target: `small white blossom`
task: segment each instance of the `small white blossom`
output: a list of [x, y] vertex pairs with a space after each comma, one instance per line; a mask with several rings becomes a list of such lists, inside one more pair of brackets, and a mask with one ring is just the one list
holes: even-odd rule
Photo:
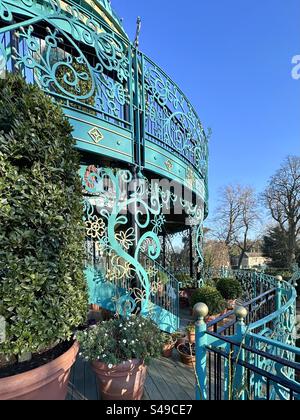
[[127, 342], [127, 340], [124, 339], [123, 342], [125, 345]]
[[108, 366], [109, 369], [112, 369], [113, 367], [112, 363], [111, 365], [110, 363]]

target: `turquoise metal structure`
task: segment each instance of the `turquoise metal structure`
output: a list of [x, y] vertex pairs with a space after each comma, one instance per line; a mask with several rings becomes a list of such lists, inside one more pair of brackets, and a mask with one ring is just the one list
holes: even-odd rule
[[[4, 77], [7, 71], [20, 72], [28, 83], [35, 83], [61, 106], [74, 128], [74, 134], [81, 157], [81, 170], [84, 210], [83, 215], [86, 228], [86, 271], [91, 303], [121, 314], [136, 312], [153, 319], [163, 330], [171, 332], [177, 330], [179, 325], [179, 283], [165, 265], [163, 244], [166, 235], [190, 230], [192, 246], [196, 251], [192, 265], [199, 281], [202, 264], [202, 224], [208, 213], [208, 137], [193, 107], [182, 91], [165, 72], [131, 43], [108, 0], [0, 0], [0, 77]], [[300, 391], [294, 375], [300, 367], [294, 362], [300, 351], [293, 348], [296, 292], [294, 286], [299, 277], [296, 272], [291, 282], [281, 282], [262, 273], [236, 272], [244, 288], [245, 305], [249, 313], [244, 320], [242, 312], [226, 314], [230, 321], [224, 323], [224, 317], [207, 326], [201, 316], [197, 324], [197, 399], [298, 399]]]
[[239, 307], [235, 310], [206, 325], [204, 319], [207, 314], [207, 309], [201, 305], [195, 308], [198, 318], [196, 325], [196, 337], [197, 377], [196, 395], [198, 400], [300, 400], [300, 385], [299, 381], [300, 369], [300, 349], [295, 347], [296, 333], [295, 327], [297, 294], [295, 288], [300, 280], [300, 268], [295, 267], [294, 276], [288, 281], [256, 272], [238, 271], [233, 273], [243, 286], [245, 303], [243, 307]]
[[179, 328], [179, 285], [173, 274], [167, 270], [163, 260], [163, 237], [191, 228], [196, 254], [192, 263], [198, 276], [202, 265], [202, 223], [208, 212], [207, 168], [208, 164], [208, 137], [193, 107], [178, 86], [152, 61], [131, 43], [109, 1], [101, 0], [0, 0], [0, 78], [8, 71], [19, 71], [29, 83], [36, 84], [60, 104], [73, 127], [78, 150], [81, 154], [81, 173], [83, 188], [87, 257], [86, 271], [90, 293], [90, 303], [114, 311], [128, 312], [139, 311], [145, 316], [151, 316], [163, 330], [172, 332]]

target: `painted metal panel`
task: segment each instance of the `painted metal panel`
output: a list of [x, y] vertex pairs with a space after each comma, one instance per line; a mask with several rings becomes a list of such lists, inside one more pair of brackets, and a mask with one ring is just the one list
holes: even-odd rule
[[74, 129], [73, 135], [77, 142], [78, 149], [124, 161], [132, 164], [134, 160], [134, 147], [132, 133], [129, 131], [106, 122], [95, 117], [78, 112], [71, 109], [65, 108], [64, 111]]

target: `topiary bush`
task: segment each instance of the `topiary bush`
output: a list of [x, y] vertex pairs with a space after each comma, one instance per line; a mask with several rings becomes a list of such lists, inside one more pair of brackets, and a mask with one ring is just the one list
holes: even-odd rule
[[25, 83], [20, 76], [10, 75], [6, 80], [0, 80], [0, 283], [0, 316], [4, 316], [6, 323], [6, 341], [0, 345], [0, 354], [8, 359], [24, 353], [42, 352], [71, 337], [74, 329], [85, 320], [87, 312], [87, 298], [86, 283], [83, 272], [84, 244], [84, 227], [82, 217], [82, 203], [81, 184], [79, 176], [79, 158], [75, 150], [71, 127], [60, 108], [56, 105], [36, 87]]
[[192, 296], [191, 302], [193, 306], [199, 303], [204, 303], [208, 306], [209, 310], [209, 315], [215, 315], [223, 312], [227, 308], [227, 304], [225, 300], [216, 288], [209, 286], [204, 286], [196, 291]]
[[216, 284], [216, 287], [224, 299], [229, 300], [235, 300], [241, 297], [243, 293], [243, 290], [241, 285], [239, 281], [235, 279], [231, 278], [226, 278], [222, 279], [219, 279]]

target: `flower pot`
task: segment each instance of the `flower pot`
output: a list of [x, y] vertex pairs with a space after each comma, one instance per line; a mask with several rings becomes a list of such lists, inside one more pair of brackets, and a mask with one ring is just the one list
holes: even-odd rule
[[175, 347], [177, 350], [179, 345], [184, 344], [188, 341], [188, 337], [184, 334], [183, 334], [179, 337], [175, 338], [176, 342], [175, 343]]
[[237, 300], [228, 300], [227, 303], [227, 308], [229, 311], [234, 310], [235, 306], [236, 306]]
[[[178, 353], [179, 353], [181, 362], [186, 365], [194, 369], [196, 361], [196, 356], [193, 354], [192, 355], [191, 352], [189, 344], [180, 344], [177, 349]], [[195, 348], [193, 346], [192, 349], [192, 353], [193, 353], [194, 353], [193, 349]]]
[[27, 372], [6, 378], [0, 379], [0, 400], [65, 400], [67, 395], [69, 378], [71, 369], [76, 360], [79, 349], [79, 345], [76, 341], [73, 346], [65, 353], [51, 362], [40, 367]]
[[193, 331], [188, 331], [188, 340], [190, 344], [194, 344], [196, 340], [195, 335], [195, 330], [191, 330]]
[[141, 400], [143, 396], [146, 377], [147, 372], [147, 368], [143, 362], [139, 360], [131, 360], [109, 369], [107, 365], [99, 362], [93, 362], [92, 366], [97, 378], [99, 389], [103, 400], [125, 400], [130, 401]]
[[163, 348], [163, 357], [167, 358], [171, 358], [173, 353], [173, 350], [175, 346], [175, 343], [168, 343], [170, 344], [166, 344]]

